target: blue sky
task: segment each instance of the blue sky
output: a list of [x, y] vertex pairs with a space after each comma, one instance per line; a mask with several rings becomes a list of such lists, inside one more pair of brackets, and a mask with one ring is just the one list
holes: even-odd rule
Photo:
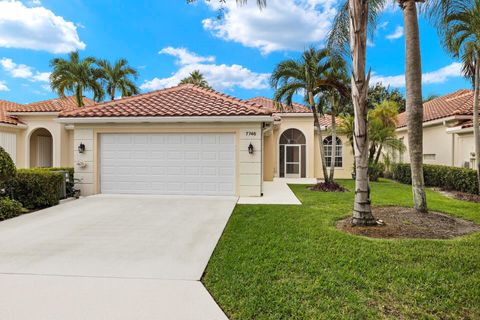
[[[79, 50], [82, 56], [91, 56], [113, 60], [123, 57], [141, 72], [137, 83], [145, 92], [174, 85], [192, 70], [199, 69], [216, 89], [245, 99], [256, 95], [273, 96], [268, 83], [269, 74], [277, 63], [283, 59], [299, 57], [301, 51], [311, 45], [322, 46], [335, 13], [337, 0], [267, 0], [268, 8], [258, 11], [253, 0], [247, 6], [237, 7], [234, 0], [227, 0], [222, 20], [217, 19], [219, 8], [216, 0], [206, 3], [202, 0], [190, 6], [184, 0], [164, 1], [62, 0], [0, 1], [0, 99], [24, 103], [52, 98], [56, 96], [48, 87], [49, 61], [55, 57], [64, 57], [70, 50]], [[388, 6], [381, 16], [375, 37], [369, 41], [368, 54], [368, 66], [372, 68], [374, 81], [380, 81], [404, 91], [404, 45], [402, 12], [394, 6]], [[420, 20], [424, 90], [424, 97], [433, 94], [445, 94], [470, 85], [460, 75], [460, 65], [445, 52], [441, 46], [435, 30], [425, 21]]]

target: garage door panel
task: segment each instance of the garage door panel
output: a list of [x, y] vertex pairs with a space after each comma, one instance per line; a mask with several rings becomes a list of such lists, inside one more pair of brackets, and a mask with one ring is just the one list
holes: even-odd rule
[[182, 194], [231, 195], [235, 194], [235, 135], [231, 133], [218, 133], [214, 134], [198, 133], [193, 134], [183, 133], [170, 133], [166, 134], [102, 134], [101, 139], [100, 177], [102, 193], [162, 194]]

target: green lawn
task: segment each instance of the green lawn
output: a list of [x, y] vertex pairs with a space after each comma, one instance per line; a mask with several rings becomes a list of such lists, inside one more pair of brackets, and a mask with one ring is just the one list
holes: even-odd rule
[[[349, 215], [352, 205], [353, 193], [321, 193], [309, 191], [303, 184], [290, 186], [302, 202], [303, 206], [259, 205], [238, 205], [233, 214], [206, 270], [203, 281], [207, 288], [230, 319], [412, 319], [480, 319], [480, 233], [452, 240], [376, 240], [342, 233], [335, 228], [336, 220]], [[428, 196], [430, 209], [469, 219], [480, 224], [480, 204], [469, 203], [447, 198], [430, 190]], [[411, 194], [409, 186], [389, 181], [372, 183], [372, 200], [375, 205], [394, 205], [411, 206]], [[341, 181], [348, 189], [353, 190], [353, 181]]]

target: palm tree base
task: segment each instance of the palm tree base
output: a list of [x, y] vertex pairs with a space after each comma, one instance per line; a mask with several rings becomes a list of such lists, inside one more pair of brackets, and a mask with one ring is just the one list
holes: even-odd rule
[[353, 212], [352, 225], [355, 226], [374, 226], [378, 225], [378, 224], [376, 220], [373, 216], [371, 212], [361, 212], [355, 211]]

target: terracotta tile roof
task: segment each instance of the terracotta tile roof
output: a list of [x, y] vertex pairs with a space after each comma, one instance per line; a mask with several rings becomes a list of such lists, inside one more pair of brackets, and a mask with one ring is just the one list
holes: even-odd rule
[[19, 104], [12, 102], [4, 100], [0, 100], [0, 123], [14, 125], [21, 123], [16, 117], [8, 116], [7, 112], [10, 108], [14, 108], [20, 106]]
[[281, 104], [271, 99], [264, 97], [255, 97], [247, 100], [247, 101], [255, 103], [261, 105], [263, 109], [268, 110], [273, 113], [286, 113], [284, 112], [293, 113], [308, 113], [312, 111], [306, 106], [298, 103], [293, 103], [291, 107], [285, 104]]
[[270, 111], [261, 109], [261, 106], [254, 103], [245, 101], [208, 89], [189, 84], [174, 87], [103, 103], [93, 106], [61, 113], [60, 117], [177, 117], [200, 116], [237, 116], [260, 115], [271, 115]]
[[[462, 89], [453, 93], [433, 99], [423, 104], [424, 111], [423, 114], [424, 119], [422, 120], [425, 122], [448, 117], [458, 115], [473, 115], [473, 90]], [[398, 122], [397, 128], [406, 126], [406, 112], [399, 114], [397, 118]]]
[[[14, 107], [8, 109], [11, 112], [59, 112], [64, 111], [73, 110], [78, 108], [75, 96], [65, 96], [67, 97], [53, 99], [25, 104], [22, 105], [18, 104]], [[90, 106], [95, 104], [95, 102], [88, 98], [84, 97], [83, 99], [85, 106]]]
[[[262, 106], [262, 109], [268, 110], [274, 114], [274, 119], [280, 121], [282, 113], [298, 113], [305, 114], [313, 112], [307, 106], [294, 102], [292, 106], [288, 106], [283, 103], [283, 111], [282, 106], [278, 105], [278, 103], [271, 99], [264, 97], [255, 97], [247, 100], [248, 101], [253, 102]], [[323, 126], [331, 126], [331, 116], [327, 114], [319, 117], [320, 125]]]

